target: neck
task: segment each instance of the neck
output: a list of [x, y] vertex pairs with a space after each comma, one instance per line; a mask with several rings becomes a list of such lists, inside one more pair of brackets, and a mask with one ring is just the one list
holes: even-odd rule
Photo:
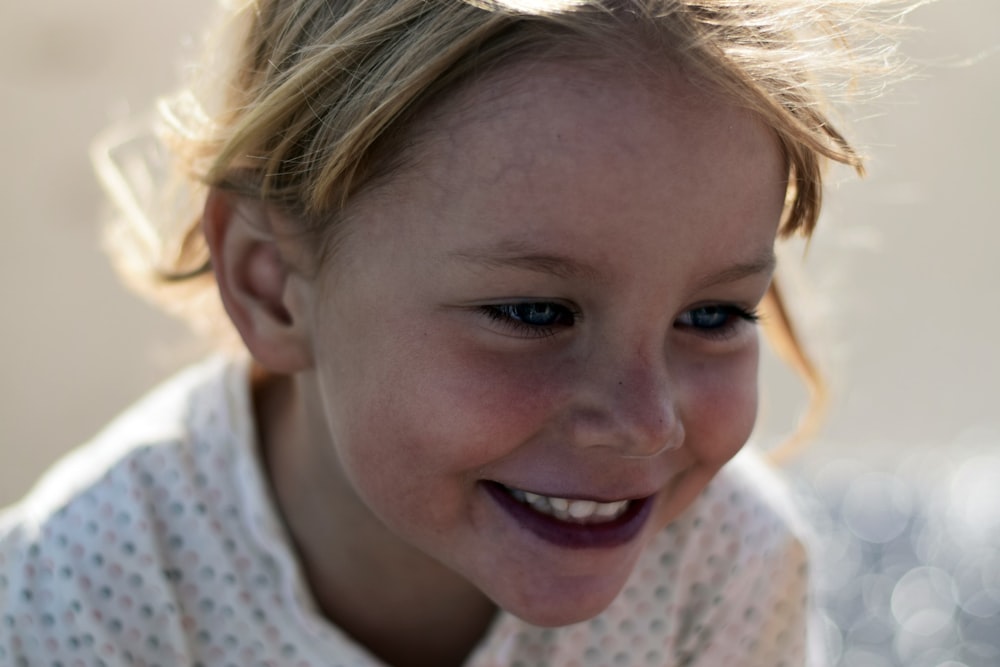
[[309, 435], [323, 430], [308, 428], [312, 411], [297, 398], [302, 395], [291, 378], [268, 376], [255, 383], [254, 398], [262, 458], [278, 509], [290, 535], [308, 585], [319, 608], [328, 619], [380, 659], [393, 667], [460, 666], [484, 635], [496, 612], [493, 603], [463, 578], [397, 537], [370, 512], [342, 475], [332, 445], [311, 441]]

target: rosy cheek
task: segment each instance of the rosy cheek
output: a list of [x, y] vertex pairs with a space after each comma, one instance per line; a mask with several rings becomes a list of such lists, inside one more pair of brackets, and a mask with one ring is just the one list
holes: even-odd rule
[[482, 465], [503, 456], [526, 442], [543, 427], [555, 401], [563, 393], [558, 364], [541, 356], [492, 352], [455, 344], [434, 348], [439, 351], [424, 358], [400, 384], [410, 387], [401, 393], [396, 410], [385, 411], [403, 418], [399, 428], [411, 427], [412, 447], [421, 449], [426, 459], [439, 458], [442, 464], [454, 468]]
[[738, 452], [749, 437], [756, 419], [757, 407], [757, 357], [755, 349], [752, 354], [742, 352], [725, 360], [701, 366], [686, 382], [687, 389], [683, 408], [688, 443], [696, 456], [707, 463], [721, 465]]

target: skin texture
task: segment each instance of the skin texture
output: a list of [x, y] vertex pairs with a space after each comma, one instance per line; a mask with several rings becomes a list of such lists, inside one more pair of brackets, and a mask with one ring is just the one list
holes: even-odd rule
[[[217, 202], [214, 219], [231, 222], [209, 237], [214, 253], [231, 253], [217, 263], [224, 300], [252, 353], [271, 373], [255, 392], [263, 451], [276, 498], [318, 604], [333, 621], [391, 664], [458, 664], [484, 632], [496, 605], [538, 625], [562, 625], [593, 617], [618, 594], [648, 539], [683, 511], [748, 438], [756, 415], [758, 342], [755, 326], [735, 313], [754, 309], [771, 279], [774, 240], [785, 193], [785, 166], [772, 134], [749, 113], [715, 99], [674, 71], [650, 81], [612, 76], [577, 64], [520, 64], [473, 85], [426, 119], [404, 170], [350, 204], [348, 229], [331, 263], [312, 275], [295, 271], [294, 252], [249, 238], [239, 255], [240, 222], [255, 216], [283, 225], [276, 213]], [[651, 510], [635, 537], [615, 547], [565, 548], [540, 538], [513, 519], [484, 488], [485, 480], [549, 496], [609, 501], [650, 497]]]

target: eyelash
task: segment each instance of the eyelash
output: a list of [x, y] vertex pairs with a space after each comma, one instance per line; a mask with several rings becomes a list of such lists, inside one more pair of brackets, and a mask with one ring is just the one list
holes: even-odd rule
[[[545, 338], [556, 334], [560, 328], [567, 328], [575, 325], [581, 313], [556, 302], [538, 301], [480, 306], [480, 310], [493, 321], [502, 325], [517, 334], [529, 338]], [[737, 328], [742, 323], [756, 324], [760, 318], [756, 309], [745, 309], [738, 306], [721, 304], [702, 306], [689, 310], [682, 314], [681, 318], [692, 318], [692, 314], [700, 312], [724, 317], [724, 321], [716, 326], [698, 326], [691, 322], [676, 322], [675, 328], [690, 329], [702, 336], [715, 339], [726, 339], [735, 334]], [[552, 309], [557, 320], [549, 324], [530, 324], [515, 314], [517, 309], [534, 308], [535, 311]]]
[[710, 315], [720, 315], [724, 316], [724, 322], [717, 326], [697, 326], [692, 323], [678, 321], [674, 327], [694, 330], [700, 335], [714, 339], [726, 339], [736, 334], [738, 327], [742, 324], [756, 325], [760, 321], [760, 317], [756, 309], [746, 309], [733, 305], [719, 304], [702, 306], [689, 310], [682, 314], [681, 318], [688, 317], [695, 313], [709, 311]]
[[[489, 305], [481, 306], [481, 311], [491, 319], [509, 329], [516, 334], [529, 338], [545, 338], [556, 334], [558, 329], [570, 327], [575, 324], [580, 314], [564, 305], [553, 302], [540, 301], [538, 302], [527, 302]], [[514, 315], [514, 310], [529, 307], [549, 309], [554, 310], [559, 321], [548, 324], [531, 324], [520, 319]], [[568, 322], [564, 321], [568, 318]]]

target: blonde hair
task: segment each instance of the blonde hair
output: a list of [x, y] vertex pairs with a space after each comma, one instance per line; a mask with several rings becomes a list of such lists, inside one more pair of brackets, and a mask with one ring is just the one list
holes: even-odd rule
[[[199, 83], [161, 105], [160, 139], [169, 149], [168, 188], [159, 188], [152, 210], [172, 212], [165, 220], [131, 215], [145, 241], [117, 254], [129, 278], [170, 298], [166, 285], [187, 291], [172, 303], [197, 304], [195, 314], [206, 315], [197, 295], [214, 291], [208, 252], [200, 231], [201, 205], [208, 187], [228, 188], [275, 204], [293, 215], [320, 248], [330, 251], [345, 208], [355, 194], [393, 172], [407, 147], [416, 118], [465, 83], [520, 57], [589, 59], [654, 72], [669, 63], [685, 69], [729, 101], [755, 112], [774, 132], [787, 161], [789, 182], [780, 235], [811, 234], [821, 209], [823, 163], [832, 160], [862, 172], [862, 157], [834, 126], [825, 103], [857, 81], [856, 73], [883, 68], [892, 50], [875, 39], [895, 3], [860, 0], [230, 0], [220, 32], [232, 40], [214, 50], [232, 59], [203, 69]], [[815, 393], [814, 412], [821, 407], [822, 382], [795, 335], [776, 287], [768, 298], [771, 331]], [[105, 180], [119, 192], [127, 191], [108, 168]]]

